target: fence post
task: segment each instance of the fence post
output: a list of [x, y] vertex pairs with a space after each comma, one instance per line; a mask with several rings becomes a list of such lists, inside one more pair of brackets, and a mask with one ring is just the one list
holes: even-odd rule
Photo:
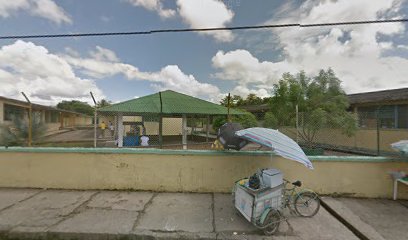
[[31, 102], [25, 94], [24, 92], [21, 92], [24, 97], [28, 103], [29, 104], [28, 115], [28, 143], [28, 147], [31, 147], [32, 143], [32, 104]]

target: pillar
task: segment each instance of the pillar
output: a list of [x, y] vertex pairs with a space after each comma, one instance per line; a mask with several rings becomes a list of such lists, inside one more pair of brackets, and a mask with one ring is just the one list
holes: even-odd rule
[[123, 136], [124, 138], [123, 134], [124, 130], [123, 121], [123, 115], [124, 114], [120, 113], [117, 115], [118, 129], [118, 146], [119, 148], [123, 147]]

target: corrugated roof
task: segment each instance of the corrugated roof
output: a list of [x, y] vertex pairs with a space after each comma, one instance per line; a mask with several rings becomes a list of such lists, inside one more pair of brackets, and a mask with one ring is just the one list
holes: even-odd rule
[[[162, 100], [162, 113], [171, 115], [174, 114], [186, 114], [209, 115], [227, 115], [227, 108], [223, 106], [216, 104], [197, 98], [173, 91], [169, 90], [161, 92]], [[120, 112], [130, 114], [156, 114], [160, 113], [160, 97], [158, 92], [150, 95], [111, 105], [97, 110], [100, 112]], [[246, 114], [245, 112], [239, 111], [231, 108], [231, 114], [235, 115]]]
[[385, 102], [399, 101], [404, 100], [408, 100], [408, 88], [399, 88], [401, 89], [396, 89], [379, 91], [362, 93], [353, 94], [349, 94], [348, 96], [350, 104], [374, 103]]

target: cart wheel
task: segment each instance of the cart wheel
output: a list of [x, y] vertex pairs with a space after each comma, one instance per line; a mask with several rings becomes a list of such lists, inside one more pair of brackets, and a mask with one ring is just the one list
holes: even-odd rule
[[279, 211], [274, 209], [272, 209], [267, 215], [264, 222], [263, 227], [264, 225], [263, 231], [265, 235], [272, 235], [278, 230], [280, 223], [281, 219], [281, 215]]
[[311, 217], [315, 215], [316, 215], [319, 210], [320, 206], [320, 201], [319, 196], [315, 193], [311, 191], [306, 191], [301, 193], [296, 197], [294, 201], [295, 209], [298, 214], [303, 217]]

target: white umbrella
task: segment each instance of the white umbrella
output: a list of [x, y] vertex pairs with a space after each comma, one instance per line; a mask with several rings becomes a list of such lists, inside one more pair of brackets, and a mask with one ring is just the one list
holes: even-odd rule
[[391, 146], [392, 148], [401, 152], [405, 154], [408, 154], [408, 140], [402, 140], [391, 144]]
[[250, 128], [237, 131], [235, 134], [240, 137], [267, 147], [271, 148], [273, 152], [279, 155], [284, 157], [301, 163], [310, 169], [313, 169], [313, 165], [298, 144], [293, 140], [287, 136], [277, 130], [265, 128], [260, 128]]

